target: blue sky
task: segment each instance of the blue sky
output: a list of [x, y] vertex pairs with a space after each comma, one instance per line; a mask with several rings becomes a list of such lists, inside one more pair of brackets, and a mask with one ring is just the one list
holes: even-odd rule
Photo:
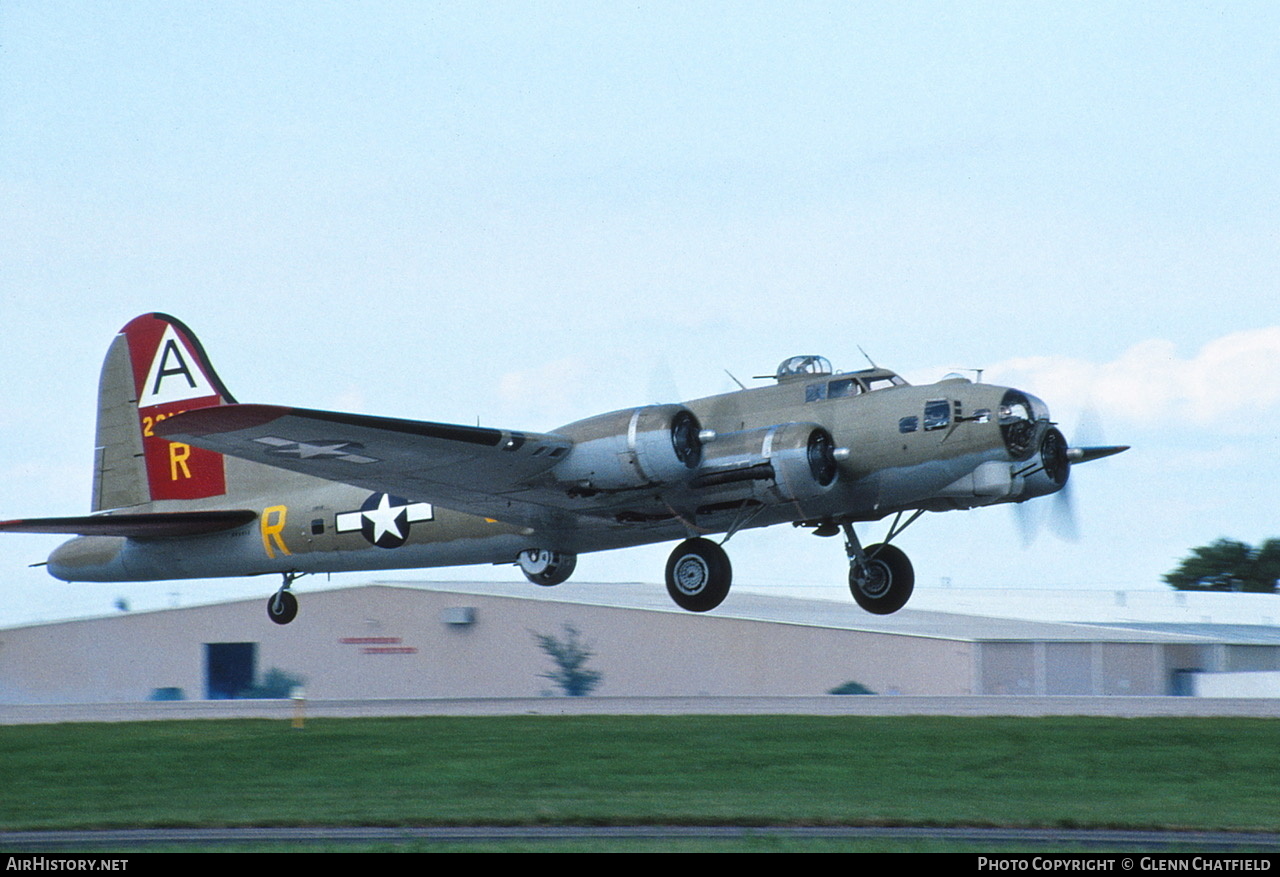
[[[6, 2], [0, 6], [0, 315], [7, 330], [0, 358], [0, 518], [87, 511], [97, 372], [111, 336], [135, 314], [161, 309], [188, 322], [239, 399], [541, 430], [599, 411], [720, 392], [796, 353], [821, 353], [846, 370], [864, 365], [858, 347], [919, 383], [965, 367], [1041, 395], [1070, 436], [1134, 444], [1133, 452], [1074, 471], [1078, 542], [1043, 536], [1024, 546], [1006, 508], [927, 516], [902, 538], [923, 588], [948, 577], [955, 586], [1150, 588], [1190, 547], [1225, 535], [1254, 542], [1279, 534], [1276, 452], [1280, 418], [1280, 162], [1280, 7], [1267, 3], [633, 3], [108, 3]], [[11, 535], [0, 541], [1, 623], [104, 611], [121, 595], [138, 607], [271, 591], [276, 581], [65, 586], [32, 569], [59, 539]], [[740, 534], [729, 543], [738, 583], [785, 593], [798, 580], [844, 590], [844, 557], [837, 542], [781, 528]], [[660, 582], [666, 547], [583, 557], [576, 578]], [[412, 574], [451, 578], [514, 574], [488, 567]]]

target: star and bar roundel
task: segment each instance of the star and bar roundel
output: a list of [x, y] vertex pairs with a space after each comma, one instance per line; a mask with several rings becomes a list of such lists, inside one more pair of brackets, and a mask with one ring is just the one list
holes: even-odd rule
[[399, 547], [408, 540], [411, 524], [432, 520], [434, 515], [431, 503], [411, 502], [403, 498], [383, 493], [374, 493], [367, 498], [359, 510], [340, 513], [336, 516], [336, 530], [340, 533], [359, 531], [368, 542], [377, 547], [391, 549]]

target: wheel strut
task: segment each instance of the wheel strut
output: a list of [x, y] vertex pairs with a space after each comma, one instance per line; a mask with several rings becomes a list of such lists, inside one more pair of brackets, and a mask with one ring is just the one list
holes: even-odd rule
[[840, 523], [845, 535], [845, 549], [850, 562], [849, 585], [855, 601], [864, 609], [875, 614], [890, 614], [903, 607], [912, 594], [914, 583], [914, 572], [907, 555], [888, 542], [923, 514], [923, 510], [917, 510], [907, 521], [899, 526], [903, 512], [897, 513], [884, 542], [864, 549], [850, 522]]
[[[842, 521], [840, 526], [845, 535], [845, 549], [851, 564], [865, 565], [868, 560], [875, 557], [875, 549], [869, 554], [865, 552], [850, 522]], [[903, 524], [902, 519], [904, 512], [899, 511], [895, 516], [888, 533], [880, 545], [888, 545], [895, 536], [899, 535], [925, 513], [923, 509], [916, 510]]]
[[860, 566], [865, 565], [867, 559], [859, 539], [851, 523], [846, 521], [840, 524], [845, 536], [845, 550], [850, 562], [851, 567], [856, 565]]
[[296, 616], [298, 611], [298, 601], [291, 591], [291, 584], [306, 573], [294, 571], [282, 572], [283, 580], [281, 586], [278, 590], [267, 602], [267, 613], [270, 620], [275, 623], [282, 625], [290, 623]]

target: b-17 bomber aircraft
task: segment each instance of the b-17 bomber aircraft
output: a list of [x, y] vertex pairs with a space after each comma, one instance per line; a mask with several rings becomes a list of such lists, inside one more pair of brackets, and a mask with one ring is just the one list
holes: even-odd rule
[[[781, 363], [770, 384], [676, 404], [650, 405], [602, 414], [541, 433], [234, 402], [192, 331], [172, 316], [152, 312], [128, 322], [107, 352], [100, 380], [92, 511], [88, 516], [3, 521], [0, 531], [77, 534], [50, 554], [47, 571], [66, 582], [111, 582], [280, 574], [283, 584], [267, 602], [270, 620], [286, 625], [299, 610], [291, 584], [308, 573], [513, 562], [534, 584], [551, 586], [569, 579], [580, 553], [679, 539], [664, 573], [674, 603], [694, 613], [715, 609], [729, 593], [733, 569], [721, 544], [740, 530], [790, 522], [822, 536], [844, 535], [852, 596], [867, 611], [884, 615], [901, 609], [912, 593], [915, 573], [905, 553], [889, 542], [923, 513], [1019, 502], [1061, 491], [1073, 465], [1124, 451], [1126, 446], [1070, 448], [1042, 401], [1029, 393], [954, 377], [917, 387], [885, 368], [836, 373], [822, 356], [795, 356]], [[863, 547], [852, 525], [895, 516], [884, 542]]]

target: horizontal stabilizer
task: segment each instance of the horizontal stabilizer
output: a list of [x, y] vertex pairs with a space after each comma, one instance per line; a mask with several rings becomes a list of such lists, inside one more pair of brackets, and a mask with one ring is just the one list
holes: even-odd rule
[[154, 538], [198, 535], [228, 530], [248, 523], [256, 519], [258, 513], [248, 510], [229, 510], [225, 511], [203, 511], [91, 515], [86, 516], [24, 519], [0, 522], [0, 532], [18, 532], [44, 534], [70, 534], [86, 536], [111, 536], [135, 538]]

